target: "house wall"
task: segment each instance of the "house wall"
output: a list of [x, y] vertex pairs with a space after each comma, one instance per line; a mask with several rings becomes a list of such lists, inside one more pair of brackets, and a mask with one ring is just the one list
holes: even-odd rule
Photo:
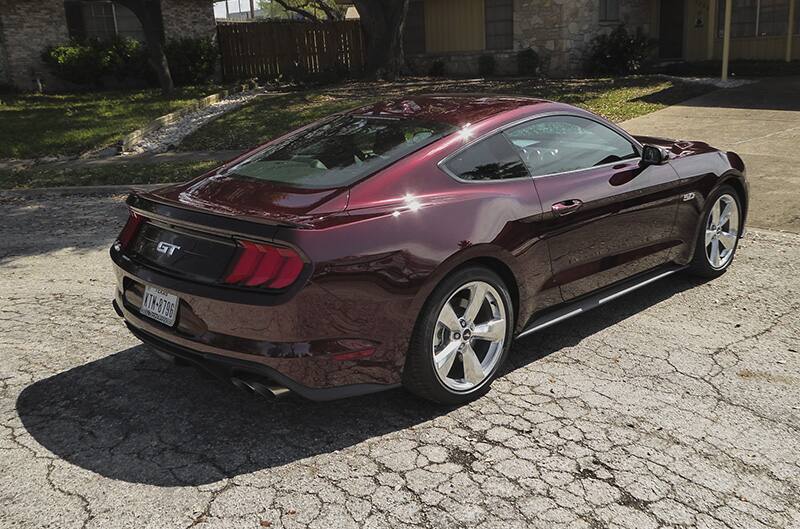
[[[687, 4], [685, 25], [684, 58], [688, 61], [698, 61], [710, 59], [720, 60], [722, 56], [723, 39], [719, 35], [715, 10], [715, 0], [685, 0]], [[730, 60], [759, 60], [774, 61], [785, 60], [785, 55], [787, 35], [777, 36], [745, 37], [731, 37]], [[800, 60], [800, 35], [795, 27], [792, 48], [792, 60]], [[712, 54], [709, 58], [709, 41], [712, 47]], [[795, 1], [800, 5], [800, 0]], [[703, 23], [698, 25], [698, 20]]]
[[425, 0], [425, 28], [426, 50], [430, 53], [477, 51], [485, 49], [484, 0]]
[[195, 0], [162, 0], [162, 14], [166, 39], [188, 37], [192, 38], [201, 37], [210, 37], [215, 35], [216, 27], [212, 1], [202, 2]]
[[[57, 90], [64, 87], [63, 83], [49, 74], [41, 59], [41, 53], [47, 46], [65, 43], [69, 40], [63, 0], [38, 0], [34, 2], [20, 2], [16, 0], [0, 0], [0, 31], [3, 35], [0, 39], [0, 83], [5, 70], [8, 82], [22, 89], [36, 89], [39, 78], [48, 90]], [[213, 36], [215, 32], [215, 22], [212, 1], [202, 2], [188, 0], [162, 0], [162, 13], [166, 38]], [[5, 45], [6, 62], [3, 64], [2, 49]]]
[[42, 52], [47, 46], [61, 43], [68, 39], [64, 7], [62, 0], [37, 0], [37, 2], [18, 2], [14, 0], [0, 0], [0, 29], [3, 33], [2, 41], [6, 51], [7, 78], [11, 84], [24, 89], [34, 89], [37, 85], [37, 78], [47, 85], [58, 84], [56, 80], [46, 71], [40, 57]]
[[7, 59], [5, 46], [4, 41], [4, 36], [2, 24], [2, 20], [0, 17], [0, 85], [7, 85], [11, 83], [11, 81], [9, 77], [9, 73], [7, 65]]
[[621, 23], [625, 24], [632, 32], [639, 28], [652, 37], [655, 33], [656, 11], [653, 0], [620, 0], [620, 20], [613, 22], [603, 22], [599, 20], [599, 0], [515, 0], [514, 9], [514, 21], [515, 49], [533, 48], [542, 58], [550, 75], [565, 75], [577, 73], [582, 70], [584, 53], [590, 41], [596, 36], [602, 33], [608, 33]]
[[639, 28], [650, 36], [657, 37], [657, 16], [658, 0], [620, 0], [620, 16], [618, 21], [610, 22], [599, 21], [600, 0], [513, 0], [513, 50], [485, 50], [484, 0], [425, 0], [425, 23], [426, 53], [407, 57], [415, 72], [427, 73], [435, 60], [444, 61], [446, 73], [457, 75], [474, 75], [478, 73], [478, 60], [481, 55], [490, 54], [495, 57], [497, 74], [517, 74], [516, 51], [532, 48], [540, 55], [545, 73], [555, 76], [579, 74], [583, 69], [583, 57], [589, 43], [597, 35], [609, 32], [623, 22], [632, 32]]

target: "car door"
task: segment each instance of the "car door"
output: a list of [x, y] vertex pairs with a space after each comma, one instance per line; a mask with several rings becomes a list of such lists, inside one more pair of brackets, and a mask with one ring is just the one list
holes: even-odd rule
[[597, 120], [578, 115], [553, 115], [534, 119], [506, 130], [504, 134], [520, 152], [531, 173], [545, 213], [542, 226], [552, 260], [552, 285], [559, 285], [564, 301], [576, 298], [667, 262], [671, 247], [676, 244], [672, 236], [679, 198], [676, 194], [676, 172], [668, 165], [640, 165], [640, 147], [620, 132]]

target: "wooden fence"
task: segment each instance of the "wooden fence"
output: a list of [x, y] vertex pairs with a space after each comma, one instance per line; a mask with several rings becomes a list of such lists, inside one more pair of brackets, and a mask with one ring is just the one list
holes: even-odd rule
[[339, 73], [358, 74], [364, 69], [364, 47], [360, 23], [356, 21], [337, 21], [317, 23], [290, 21], [256, 21], [252, 22], [225, 22], [217, 25], [219, 44], [222, 56], [222, 68], [225, 81], [258, 77], [272, 79], [282, 76], [292, 78], [313, 77], [320, 74]]

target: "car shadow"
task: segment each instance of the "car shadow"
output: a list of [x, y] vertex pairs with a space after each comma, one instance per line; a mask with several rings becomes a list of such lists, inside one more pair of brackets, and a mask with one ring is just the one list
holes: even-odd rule
[[[401, 389], [334, 402], [316, 403], [295, 397], [271, 402], [238, 391], [215, 380], [209, 380], [190, 368], [176, 367], [158, 360], [143, 346], [136, 346], [33, 383], [22, 391], [15, 406], [25, 428], [38, 443], [67, 462], [112, 479], [163, 486], [200, 485], [336, 451], [391, 432], [412, 427], [450, 411], [446, 408], [417, 399]], [[691, 279], [679, 277], [655, 284], [630, 297], [514, 343], [512, 359], [504, 373], [541, 359], [697, 284]]]

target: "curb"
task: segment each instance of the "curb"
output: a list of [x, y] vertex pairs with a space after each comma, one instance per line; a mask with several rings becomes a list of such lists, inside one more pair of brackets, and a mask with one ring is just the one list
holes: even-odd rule
[[150, 191], [173, 184], [174, 183], [161, 183], [157, 184], [139, 184], [117, 185], [91, 186], [55, 187], [34, 188], [26, 189], [0, 189], [0, 198], [7, 197], [23, 197], [41, 195], [60, 195], [64, 196], [78, 194], [110, 195], [121, 194], [127, 194], [134, 190]]
[[184, 116], [189, 113], [209, 106], [219, 101], [225, 97], [234, 94], [257, 88], [258, 84], [253, 80], [218, 92], [205, 97], [177, 111], [158, 117], [142, 128], [125, 135], [121, 141], [120, 152], [129, 152], [132, 146], [146, 135], [165, 126], [175, 123]]

